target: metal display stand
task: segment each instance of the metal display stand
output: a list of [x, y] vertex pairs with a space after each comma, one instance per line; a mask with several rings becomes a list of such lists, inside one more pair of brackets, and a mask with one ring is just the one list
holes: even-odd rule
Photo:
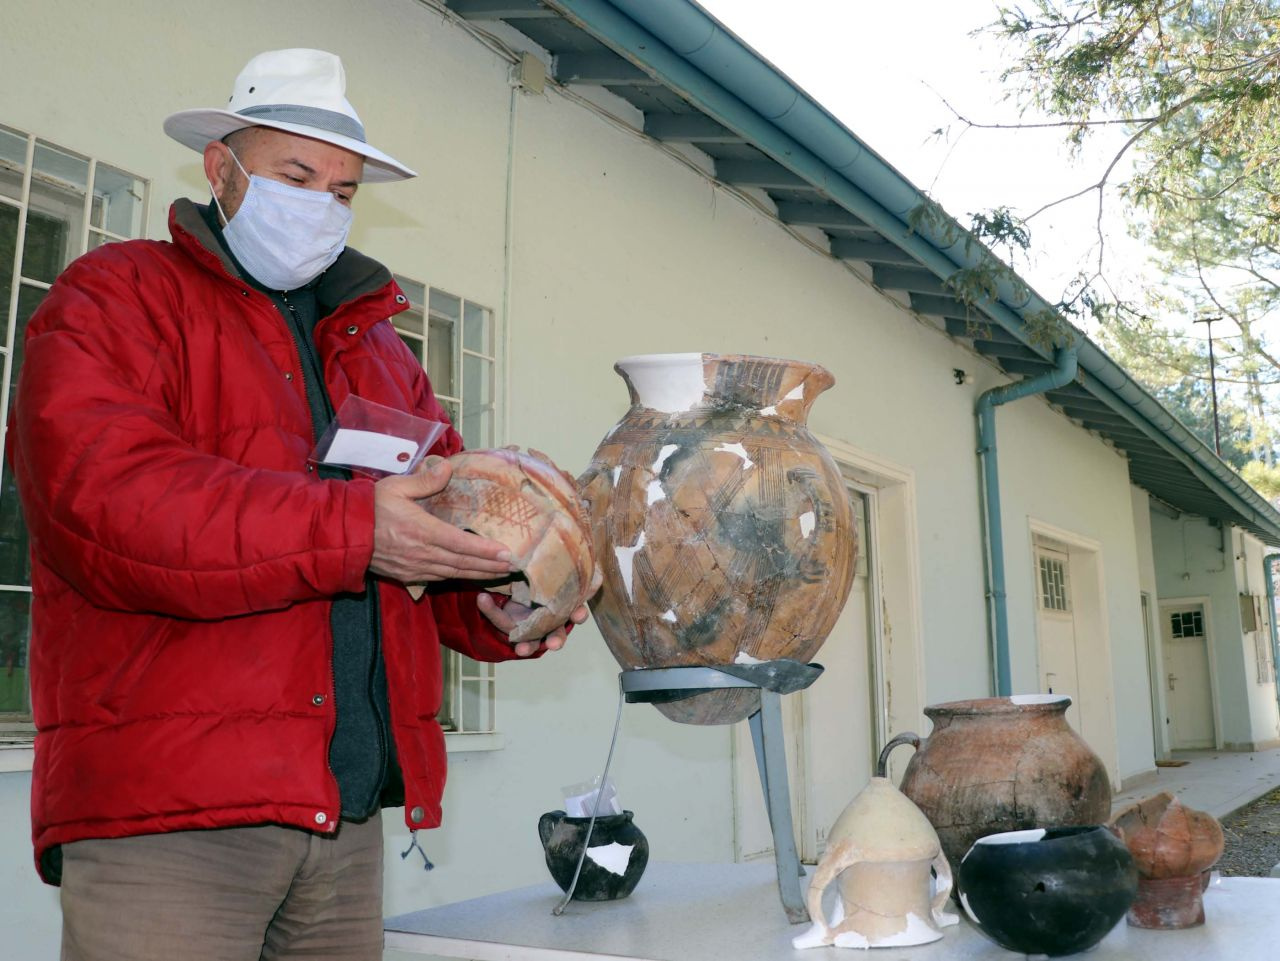
[[821, 665], [781, 659], [749, 664], [636, 669], [620, 672], [621, 688], [627, 703], [662, 703], [688, 698], [704, 692], [737, 688], [759, 689], [761, 707], [748, 718], [773, 839], [779, 892], [785, 913], [793, 925], [810, 921], [798, 879], [804, 875], [794, 837], [781, 711], [781, 696], [808, 688], [824, 670]]

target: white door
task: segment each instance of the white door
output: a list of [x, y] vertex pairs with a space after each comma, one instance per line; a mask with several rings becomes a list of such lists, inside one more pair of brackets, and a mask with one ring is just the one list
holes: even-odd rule
[[[783, 698], [783, 717], [792, 812], [801, 859], [812, 864], [820, 858], [828, 831], [844, 807], [867, 783], [873, 771], [878, 738], [883, 737], [876, 720], [879, 714], [877, 650], [871, 639], [877, 637], [874, 598], [879, 597], [874, 580], [874, 494], [851, 488], [849, 493], [857, 522], [859, 552], [851, 594], [834, 628], [814, 659], [825, 671], [809, 689]], [[740, 722], [734, 728], [736, 844], [738, 861], [773, 856], [773, 846], [748, 723]]]
[[1183, 604], [1162, 606], [1161, 628], [1164, 658], [1165, 701], [1171, 748], [1175, 750], [1215, 748], [1216, 740], [1208, 646], [1203, 604]]
[[1067, 720], [1077, 732], [1082, 732], [1083, 708], [1080, 692], [1074, 610], [1071, 594], [1070, 559], [1066, 552], [1037, 545], [1036, 552], [1038, 601], [1037, 606], [1037, 620], [1040, 654], [1040, 693], [1066, 694], [1073, 701], [1067, 712]]

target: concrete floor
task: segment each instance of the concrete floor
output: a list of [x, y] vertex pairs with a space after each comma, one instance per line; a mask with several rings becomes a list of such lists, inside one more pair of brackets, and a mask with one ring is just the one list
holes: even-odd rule
[[1196, 751], [1174, 752], [1172, 760], [1188, 762], [1184, 766], [1158, 768], [1155, 776], [1114, 797], [1113, 810], [1163, 791], [1173, 794], [1186, 806], [1223, 818], [1260, 797], [1280, 785], [1280, 749], [1255, 752]]

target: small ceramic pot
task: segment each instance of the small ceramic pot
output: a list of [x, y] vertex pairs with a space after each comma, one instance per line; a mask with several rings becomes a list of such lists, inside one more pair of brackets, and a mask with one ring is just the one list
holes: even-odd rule
[[[647, 839], [633, 821], [633, 812], [627, 810], [621, 814], [598, 816], [591, 832], [587, 851], [573, 895], [575, 901], [605, 901], [626, 898], [637, 885], [647, 864], [649, 853]], [[567, 892], [571, 886], [591, 821], [590, 817], [570, 817], [562, 810], [544, 813], [539, 820], [539, 832], [548, 869], [560, 888]]]
[[1077, 826], [998, 833], [979, 839], [961, 861], [957, 881], [961, 904], [974, 924], [999, 945], [1014, 952], [1060, 956], [1087, 950], [1097, 944], [1123, 917], [1137, 894], [1138, 876], [1134, 861], [1124, 843], [1105, 826]]
[[1115, 814], [1110, 823], [1117, 830], [1135, 859], [1140, 876], [1138, 896], [1128, 913], [1128, 924], [1142, 928], [1177, 929], [1201, 925], [1205, 919], [1202, 897], [1208, 871], [1221, 855], [1224, 847], [1224, 836], [1218, 820], [1207, 813], [1187, 808], [1166, 791], [1126, 807]]

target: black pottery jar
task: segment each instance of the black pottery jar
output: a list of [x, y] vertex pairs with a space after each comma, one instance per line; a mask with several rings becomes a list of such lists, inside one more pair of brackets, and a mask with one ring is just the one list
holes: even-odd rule
[[975, 925], [999, 945], [1014, 952], [1060, 956], [1087, 950], [1102, 940], [1124, 916], [1137, 894], [1138, 876], [1134, 860], [1123, 842], [1104, 826], [1076, 826], [998, 833], [979, 839], [960, 862], [957, 880], [960, 902]]
[[[604, 901], [625, 898], [635, 889], [647, 864], [649, 853], [647, 839], [633, 821], [633, 812], [627, 810], [621, 814], [597, 816], [572, 900], [587, 901]], [[562, 890], [567, 892], [571, 886], [591, 821], [590, 817], [569, 817], [564, 811], [556, 810], [542, 815], [539, 822], [539, 831], [549, 872]]]

